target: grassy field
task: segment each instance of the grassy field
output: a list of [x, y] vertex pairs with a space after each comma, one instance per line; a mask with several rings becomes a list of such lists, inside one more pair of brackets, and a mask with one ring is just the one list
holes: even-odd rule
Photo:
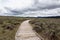
[[60, 18], [29, 18], [15, 17], [4, 17], [0, 16], [0, 40], [15, 40], [15, 35], [17, 30], [21, 23], [25, 20], [31, 19], [30, 24], [32, 25], [33, 29], [34, 30], [46, 40], [60, 40]]
[[21, 23], [22, 22], [25, 20], [29, 19], [28, 18], [24, 18], [14, 17], [0, 17], [0, 40], [15, 40], [15, 38], [14, 38], [17, 30]]
[[46, 40], [60, 40], [60, 18], [37, 18], [30, 21], [31, 26], [32, 24], [33, 30], [34, 30], [41, 36]]

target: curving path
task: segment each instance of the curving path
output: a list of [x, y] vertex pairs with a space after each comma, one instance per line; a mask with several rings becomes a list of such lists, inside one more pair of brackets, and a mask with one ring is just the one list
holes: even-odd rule
[[27, 21], [22, 22], [15, 36], [15, 40], [42, 40], [36, 35], [35, 31], [32, 30], [32, 26], [29, 24], [29, 20], [25, 20]]

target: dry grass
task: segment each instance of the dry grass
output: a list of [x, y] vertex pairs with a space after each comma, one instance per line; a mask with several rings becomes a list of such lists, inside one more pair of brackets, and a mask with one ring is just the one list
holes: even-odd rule
[[0, 17], [0, 40], [15, 40], [15, 34], [19, 26], [24, 20], [31, 19], [30, 23], [33, 27], [33, 31], [34, 30], [38, 33], [44, 38], [46, 39], [44, 40], [60, 40], [60, 18], [29, 18], [15, 17]]
[[15, 34], [18, 28], [22, 21], [23, 22], [25, 20], [29, 19], [27, 18], [23, 18], [19, 17], [21, 18], [17, 17], [0, 17], [0, 40], [15, 40]]
[[32, 19], [34, 20], [30, 21], [30, 23], [33, 27], [33, 31], [34, 30], [39, 34], [46, 40], [60, 40], [60, 18], [35, 18], [37, 19]]

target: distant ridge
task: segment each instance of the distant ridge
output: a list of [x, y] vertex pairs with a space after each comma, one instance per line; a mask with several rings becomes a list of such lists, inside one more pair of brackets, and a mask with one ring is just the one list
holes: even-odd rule
[[60, 18], [60, 16], [49, 16], [47, 17], [37, 17], [40, 18]]

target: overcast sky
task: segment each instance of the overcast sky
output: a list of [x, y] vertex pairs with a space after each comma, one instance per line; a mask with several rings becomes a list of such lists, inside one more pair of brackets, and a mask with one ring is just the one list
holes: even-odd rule
[[60, 0], [0, 0], [0, 16], [25, 16], [23, 17], [27, 16], [34, 17], [40, 16], [42, 17], [45, 16], [43, 17], [50, 16], [60, 16]]

